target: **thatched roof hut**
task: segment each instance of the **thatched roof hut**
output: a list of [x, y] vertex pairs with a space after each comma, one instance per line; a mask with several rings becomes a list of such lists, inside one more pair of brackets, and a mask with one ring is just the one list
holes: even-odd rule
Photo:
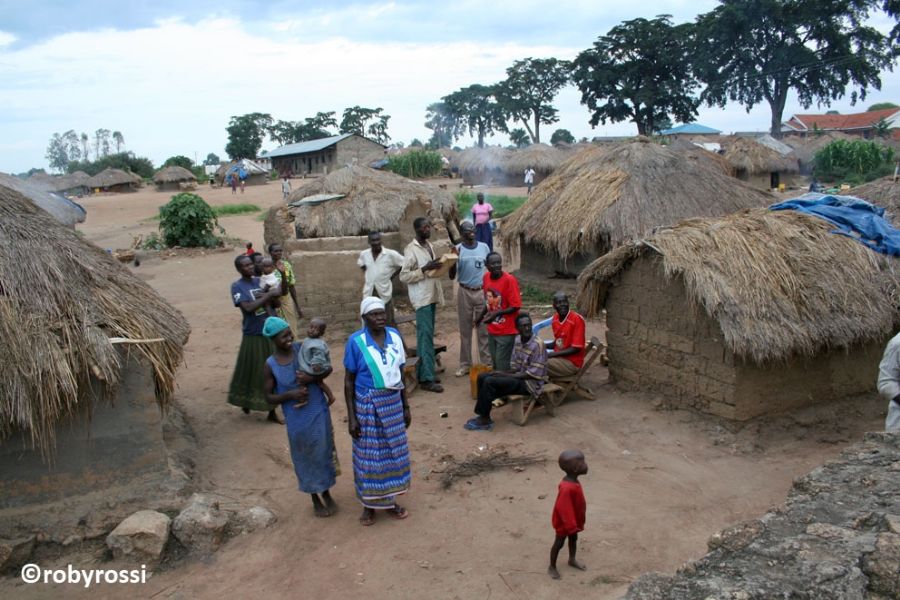
[[824, 147], [834, 141], [839, 140], [846, 140], [859, 139], [843, 133], [835, 131], [822, 133], [818, 135], [815, 134], [807, 136], [785, 136], [782, 141], [793, 149], [792, 155], [799, 161], [800, 167], [803, 172], [811, 172], [814, 162], [815, 154]]
[[181, 189], [181, 184], [197, 183], [196, 176], [189, 170], [179, 166], [169, 166], [158, 171], [154, 174], [153, 179], [158, 191], [165, 191], [169, 190], [176, 191]]
[[80, 205], [58, 194], [40, 189], [34, 185], [17, 177], [0, 173], [0, 187], [20, 193], [64, 225], [73, 227], [78, 223], [84, 222], [86, 215], [85, 209]]
[[501, 184], [507, 181], [506, 166], [512, 151], [498, 146], [488, 146], [484, 148], [469, 148], [462, 151], [456, 160], [455, 166], [459, 168], [465, 182], [471, 185], [480, 184]]
[[88, 179], [85, 183], [88, 187], [105, 191], [114, 191], [118, 192], [127, 191], [133, 191], [139, 187], [141, 182], [141, 178], [134, 174], [118, 169], [108, 168]]
[[243, 180], [246, 185], [257, 185], [266, 184], [268, 181], [270, 170], [254, 161], [247, 159], [240, 159], [226, 164], [222, 164], [217, 170], [215, 176], [216, 181], [222, 185], [226, 185], [230, 184], [230, 179], [232, 175], [237, 176], [239, 180]]
[[504, 185], [523, 186], [525, 170], [530, 166], [535, 170], [535, 184], [539, 183], [561, 165], [568, 156], [567, 152], [556, 147], [544, 144], [533, 144], [521, 149], [513, 150], [496, 146], [489, 146], [482, 149], [472, 148], [464, 150], [453, 164], [458, 167], [466, 183], [471, 184]]
[[525, 170], [530, 166], [535, 170], [535, 183], [549, 175], [558, 168], [567, 157], [565, 152], [553, 146], [542, 144], [533, 144], [524, 148], [513, 151], [506, 162], [505, 169], [509, 175], [518, 179], [517, 184], [521, 184], [524, 177]]
[[[588, 316], [596, 316], [606, 307], [611, 371], [636, 384], [642, 377], [659, 384], [658, 388], [709, 402], [710, 410], [733, 418], [745, 418], [794, 403], [823, 400], [869, 389], [874, 385], [879, 357], [885, 341], [900, 323], [897, 299], [900, 295], [900, 263], [898, 259], [878, 254], [853, 239], [832, 233], [833, 225], [819, 218], [793, 211], [769, 211], [761, 207], [718, 218], [688, 220], [621, 247], [593, 262], [579, 277], [577, 304]], [[659, 377], [640, 364], [640, 353], [651, 362], [658, 361]], [[643, 350], [631, 346], [643, 342]], [[781, 406], [769, 406], [777, 398]]]
[[523, 244], [564, 261], [577, 255], [587, 255], [592, 259], [630, 240], [647, 234], [653, 227], [671, 224], [688, 217], [721, 215], [745, 208], [767, 205], [772, 201], [772, 196], [742, 184], [706, 162], [690, 159], [685, 154], [651, 142], [645, 138], [608, 148], [590, 148], [583, 150], [565, 162], [533, 192], [524, 205], [504, 220], [502, 228], [505, 253], [510, 255], [510, 262], [515, 265]]
[[736, 176], [741, 180], [748, 181], [765, 189], [777, 187], [780, 178], [779, 174], [790, 174], [799, 172], [799, 166], [796, 158], [789, 156], [785, 156], [753, 139], [744, 137], [732, 137], [721, 141], [724, 148], [724, 158], [734, 167]]
[[705, 161], [724, 173], [729, 176], [734, 176], [735, 172], [731, 163], [720, 154], [709, 151], [681, 136], [667, 146], [672, 150], [685, 153], [685, 155], [694, 160]]
[[51, 176], [44, 174], [36, 174], [28, 179], [28, 183], [37, 188], [48, 192], [69, 193], [77, 193], [87, 191], [88, 187], [87, 182], [90, 177], [88, 174], [82, 171], [76, 171], [70, 174], [55, 176]]
[[893, 176], [887, 176], [850, 189], [849, 195], [861, 198], [884, 208], [895, 225], [900, 224], [900, 179], [894, 180]]
[[81, 411], [90, 411], [95, 401], [113, 399], [120, 379], [122, 364], [113, 337], [142, 342], [125, 344], [132, 355], [144, 360], [151, 366], [157, 402], [164, 408], [174, 393], [176, 370], [182, 360], [182, 349], [191, 330], [183, 316], [144, 282], [131, 274], [126, 267], [37, 208], [23, 194], [0, 186], [0, 240], [4, 240], [4, 250], [0, 254], [0, 282], [4, 301], [0, 303], [0, 336], [4, 341], [6, 361], [4, 375], [0, 380], [0, 440], [16, 432], [25, 432], [33, 446], [48, 454], [53, 447], [57, 425]]
[[[430, 203], [433, 209], [448, 219], [456, 218], [456, 202], [452, 195], [444, 189], [407, 179], [393, 173], [376, 170], [361, 166], [349, 166], [313, 180], [292, 192], [287, 201], [288, 205], [298, 203], [288, 209], [291, 217], [301, 230], [302, 237], [309, 238], [351, 236], [362, 235], [371, 231], [396, 232], [408, 204], [416, 200]], [[340, 196], [334, 199], [320, 200], [316, 196]], [[272, 219], [277, 208], [269, 213]]]

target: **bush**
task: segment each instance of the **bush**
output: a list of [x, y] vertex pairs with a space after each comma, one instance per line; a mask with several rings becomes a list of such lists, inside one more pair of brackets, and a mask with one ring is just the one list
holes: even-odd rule
[[169, 247], [177, 246], [186, 247], [214, 247], [220, 245], [220, 241], [213, 232], [217, 227], [220, 233], [224, 233], [224, 229], [219, 226], [215, 212], [200, 196], [190, 193], [181, 193], [172, 197], [171, 201], [160, 208], [160, 223], [159, 228], [162, 233], [164, 244]]
[[848, 183], [861, 183], [878, 178], [891, 171], [894, 155], [893, 149], [870, 141], [858, 140], [835, 140], [818, 151], [815, 156], [815, 174], [820, 179], [828, 181], [842, 181]]
[[123, 152], [116, 154], [112, 154], [102, 157], [95, 161], [72, 161], [67, 165], [66, 169], [69, 174], [79, 170], [83, 171], [92, 176], [97, 174], [105, 169], [109, 167], [127, 171], [136, 174], [144, 179], [151, 179], [155, 171], [152, 163], [149, 158], [137, 157], [131, 152]]
[[387, 169], [402, 176], [410, 178], [419, 178], [440, 175], [442, 170], [442, 163], [441, 156], [438, 152], [425, 150], [415, 150], [399, 155], [395, 155], [389, 156], [388, 160]]

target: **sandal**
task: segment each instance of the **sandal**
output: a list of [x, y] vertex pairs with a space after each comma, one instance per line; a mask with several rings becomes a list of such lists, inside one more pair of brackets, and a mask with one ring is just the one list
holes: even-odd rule
[[464, 429], [471, 431], [491, 431], [494, 426], [494, 421], [491, 421], [486, 424], [480, 422], [477, 417], [475, 417], [468, 420], [464, 425]]
[[386, 513], [398, 520], [402, 520], [407, 518], [409, 516], [409, 512], [403, 507], [396, 504], [393, 508], [387, 509]]
[[374, 524], [375, 520], [375, 514], [373, 510], [371, 513], [365, 513], [359, 517], [359, 521], [361, 525], [366, 526], [370, 526]]

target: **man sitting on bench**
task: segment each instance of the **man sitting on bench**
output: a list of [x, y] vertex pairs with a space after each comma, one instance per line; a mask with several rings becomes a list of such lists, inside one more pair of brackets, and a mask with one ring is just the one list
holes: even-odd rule
[[564, 292], [558, 291], [553, 295], [552, 304], [556, 312], [553, 316], [552, 323], [553, 341], [546, 342], [548, 351], [547, 370], [550, 381], [564, 380], [575, 376], [584, 363], [586, 347], [585, 332], [586, 325], [583, 317], [576, 312], [570, 310], [568, 297]]
[[492, 430], [494, 423], [490, 416], [493, 400], [510, 395], [529, 395], [537, 397], [541, 394], [547, 367], [546, 351], [540, 341], [532, 332], [532, 320], [527, 313], [521, 312], [516, 317], [515, 324], [518, 335], [515, 339], [510, 365], [510, 372], [495, 371], [480, 374], [477, 381], [478, 395], [475, 407], [476, 417], [471, 418], [464, 426], [466, 430]]

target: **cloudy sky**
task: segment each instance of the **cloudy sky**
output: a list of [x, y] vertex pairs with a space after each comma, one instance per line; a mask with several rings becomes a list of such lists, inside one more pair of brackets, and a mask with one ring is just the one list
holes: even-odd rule
[[[44, 156], [51, 134], [71, 129], [91, 135], [97, 128], [122, 131], [128, 149], [159, 164], [176, 153], [201, 160], [211, 151], [225, 158], [226, 126], [230, 116], [265, 111], [277, 119], [300, 120], [321, 111], [339, 111], [348, 106], [382, 107], [391, 117], [388, 131], [394, 141], [427, 140], [431, 132], [423, 126], [426, 105], [468, 84], [498, 82], [514, 60], [529, 57], [572, 58], [622, 20], [667, 13], [680, 23], [716, 6], [712, 0], [647, 0], [641, 3], [564, 0], [541, 2], [534, 0], [457, 0], [442, 3], [401, 0], [378, 2], [331, 1], [165, 0], [38, 0], [34, 3], [0, 0], [0, 132], [0, 171], [15, 172], [48, 165]], [[555, 127], [568, 128], [575, 136], [634, 135], [637, 129], [630, 123], [591, 127], [576, 90], [568, 87], [556, 100], [561, 122], [542, 131], [547, 139]], [[767, 129], [770, 116], [766, 105], [749, 112], [735, 104], [724, 109], [701, 109], [698, 122], [726, 131]], [[900, 102], [900, 71], [883, 75], [883, 88], [854, 109], [846, 99], [835, 102], [831, 108], [851, 113], [879, 100]], [[791, 97], [784, 116], [803, 111]], [[887, 20], [873, 23], [886, 30]], [[490, 142], [507, 143], [501, 135]], [[267, 140], [264, 149], [277, 147]]]

